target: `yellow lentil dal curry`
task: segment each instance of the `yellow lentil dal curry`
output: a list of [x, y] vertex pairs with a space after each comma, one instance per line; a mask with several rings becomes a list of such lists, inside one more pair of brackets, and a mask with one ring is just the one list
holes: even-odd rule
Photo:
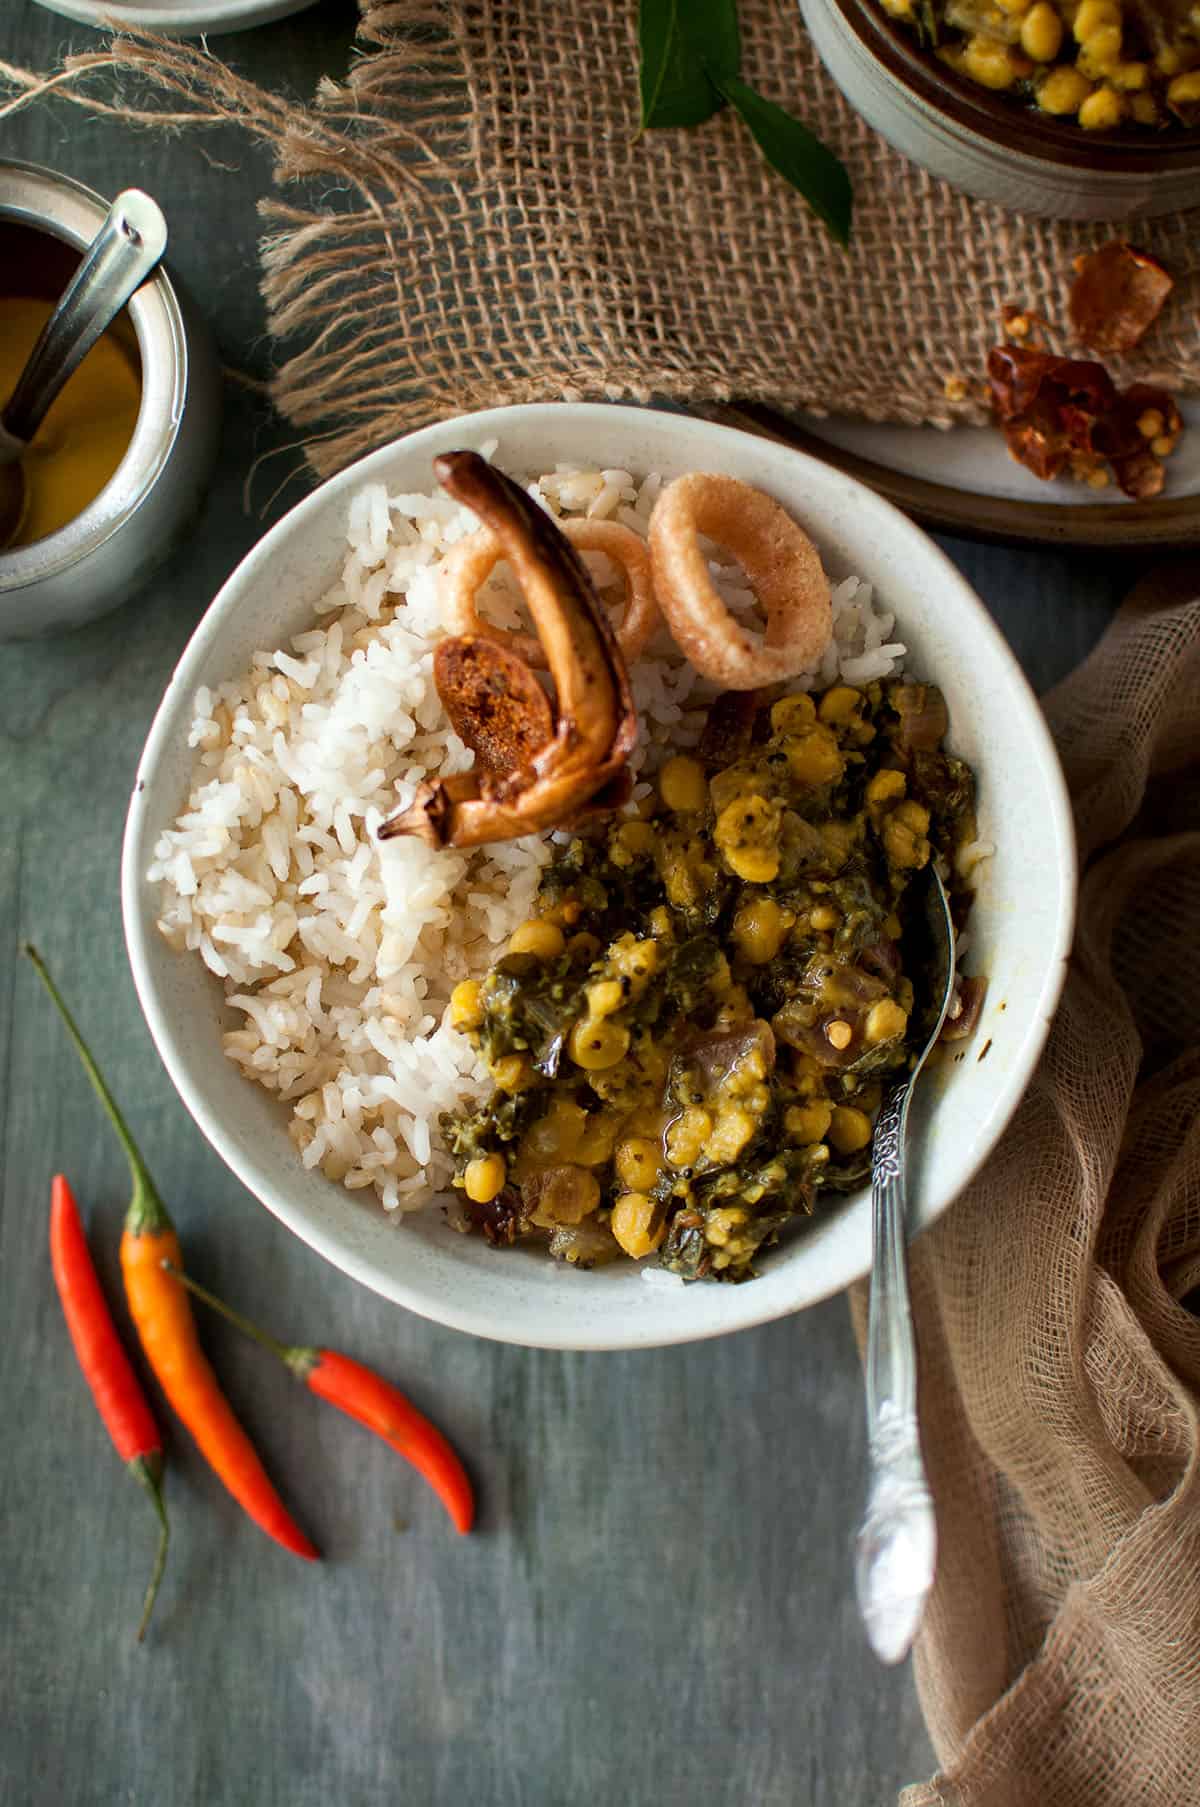
[[1107, 131], [1123, 125], [1153, 129], [1200, 125], [1200, 7], [1185, 0], [880, 0], [886, 12], [915, 30], [923, 43], [947, 65], [983, 87], [1025, 99], [1045, 115], [1073, 120], [1090, 131]]
[[456, 987], [450, 1017], [484, 1052], [496, 1090], [481, 1108], [442, 1118], [462, 1197], [462, 1223], [498, 1245], [539, 1238], [555, 1256], [584, 1268], [619, 1257], [651, 1257], [684, 1278], [746, 1279], [758, 1251], [790, 1221], [811, 1214], [819, 1194], [857, 1187], [868, 1173], [873, 1126], [885, 1084], [909, 1067], [917, 1039], [913, 981], [900, 964], [906, 897], [912, 878], [938, 853], [949, 862], [975, 832], [971, 770], [942, 748], [947, 712], [937, 689], [904, 679], [759, 702], [754, 693], [729, 693], [715, 703], [698, 749], [667, 760], [640, 815], [578, 835], [545, 870], [536, 915], [519, 928], [485, 978]]

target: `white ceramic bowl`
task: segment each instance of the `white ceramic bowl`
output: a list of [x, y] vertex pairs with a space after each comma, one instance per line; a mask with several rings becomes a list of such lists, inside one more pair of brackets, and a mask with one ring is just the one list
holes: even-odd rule
[[500, 409], [434, 426], [382, 449], [322, 486], [271, 530], [226, 582], [189, 644], [160, 706], [143, 755], [128, 817], [123, 858], [123, 909], [133, 974], [151, 1031], [175, 1085], [202, 1132], [245, 1186], [296, 1233], [341, 1269], [396, 1302], [451, 1327], [515, 1343], [571, 1349], [634, 1348], [704, 1338], [771, 1320], [840, 1290], [869, 1267], [869, 1201], [865, 1193], [839, 1203], [766, 1256], [759, 1277], [744, 1285], [651, 1285], [631, 1263], [580, 1274], [528, 1249], [497, 1251], [447, 1228], [436, 1207], [400, 1225], [364, 1193], [352, 1194], [299, 1164], [279, 1107], [267, 1092], [247, 1082], [222, 1053], [223, 994], [196, 958], [171, 952], [155, 930], [156, 889], [144, 880], [155, 842], [186, 800], [192, 759], [187, 742], [194, 692], [241, 674], [255, 648], [276, 646], [310, 623], [312, 606], [341, 570], [348, 499], [369, 478], [409, 492], [429, 488], [434, 454], [498, 438], [498, 461], [514, 474], [534, 474], [564, 460], [674, 475], [694, 468], [728, 472], [777, 495], [814, 536], [833, 578], [854, 572], [872, 581], [897, 615], [913, 669], [940, 683], [949, 703], [952, 745], [979, 773], [981, 833], [996, 841], [972, 917], [972, 965], [991, 980], [983, 1019], [963, 1058], [925, 1086], [917, 1130], [933, 1115], [937, 1134], [925, 1138], [916, 1197], [920, 1224], [934, 1220], [970, 1180], [1001, 1134], [1030, 1078], [1060, 992], [1073, 921], [1075, 858], [1069, 806], [1057, 758], [1035, 698], [987, 611], [944, 555], [905, 516], [842, 473], [779, 444], [688, 417], [617, 406], [553, 404]]
[[1133, 130], [1104, 133], [1083, 131], [1072, 119], [1053, 119], [957, 74], [919, 46], [911, 30], [887, 16], [879, 0], [798, 0], [806, 27], [827, 70], [855, 110], [898, 151], [963, 192], [1020, 213], [1067, 219], [1126, 221], [1135, 216], [1153, 216], [1196, 205], [1200, 197], [1200, 132], [1178, 129], [1156, 134]]

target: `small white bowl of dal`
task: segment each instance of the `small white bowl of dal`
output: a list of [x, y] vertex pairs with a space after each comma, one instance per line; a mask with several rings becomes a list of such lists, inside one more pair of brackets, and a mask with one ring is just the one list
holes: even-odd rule
[[[1074, 914], [1075, 862], [1069, 805], [1057, 759], [1034, 696], [988, 613], [943, 554], [905, 517], [843, 474], [786, 447], [702, 421], [628, 407], [554, 404], [499, 409], [435, 426], [382, 449], [322, 486], [265, 536], [221, 590], [183, 656], [151, 730], [131, 802], [123, 859], [123, 910], [134, 977], [153, 1037], [188, 1110], [233, 1172], [275, 1215], [338, 1267], [394, 1301], [448, 1326], [521, 1344], [575, 1349], [638, 1348], [718, 1335], [804, 1308], [867, 1272], [871, 1249], [868, 1193], [821, 1194], [811, 1217], [762, 1250], [744, 1284], [683, 1280], [656, 1256], [585, 1266], [548, 1258], [545, 1242], [498, 1247], [464, 1223], [442, 1113], [476, 1105], [488, 1092], [476, 1049], [454, 1020], [453, 989], [503, 955], [512, 932], [533, 916], [554, 845], [539, 837], [468, 849], [378, 838], [383, 819], [410, 810], [431, 768], [453, 777], [470, 763], [444, 723], [429, 672], [442, 634], [437, 571], [450, 544], [473, 526], [433, 482], [433, 459], [455, 450], [480, 451], [537, 494], [551, 516], [613, 520], [638, 533], [663, 485], [690, 472], [720, 473], [768, 494], [812, 537], [830, 584], [833, 628], [827, 670], [806, 674], [802, 691], [910, 673], [940, 688], [948, 714], [947, 745], [977, 776], [977, 849], [967, 968], [988, 978], [975, 1032], [921, 1088], [918, 1219], [931, 1223], [966, 1185], [1000, 1136], [1033, 1072], [1061, 986]], [[694, 746], [715, 692], [655, 642], [630, 670], [641, 730], [632, 811], [674, 743]], [[745, 644], [759, 643], [747, 614]]]

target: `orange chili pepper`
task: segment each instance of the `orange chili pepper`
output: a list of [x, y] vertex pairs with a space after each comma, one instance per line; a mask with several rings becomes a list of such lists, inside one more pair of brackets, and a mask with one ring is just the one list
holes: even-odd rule
[[126, 1216], [120, 1251], [128, 1304], [145, 1353], [172, 1407], [187, 1426], [209, 1464], [249, 1516], [284, 1548], [308, 1560], [318, 1560], [317, 1550], [288, 1514], [248, 1437], [225, 1398], [201, 1348], [188, 1296], [178, 1276], [183, 1260], [174, 1226], [131, 1134], [69, 1010], [35, 948], [24, 948], [60, 1013], [81, 1060], [124, 1149], [133, 1179], [133, 1195]]
[[176, 1275], [182, 1285], [279, 1358], [312, 1391], [376, 1433], [415, 1467], [442, 1501], [460, 1535], [470, 1532], [474, 1518], [474, 1500], [471, 1484], [458, 1457], [442, 1433], [407, 1400], [397, 1387], [352, 1358], [324, 1348], [283, 1344], [186, 1275]]

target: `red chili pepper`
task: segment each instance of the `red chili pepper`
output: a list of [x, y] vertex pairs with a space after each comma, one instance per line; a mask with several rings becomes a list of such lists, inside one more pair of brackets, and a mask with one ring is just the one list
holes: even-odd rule
[[176, 1231], [134, 1140], [76, 1024], [35, 948], [24, 948], [59, 1011], [81, 1061], [125, 1151], [133, 1182], [133, 1194], [126, 1216], [121, 1245], [121, 1262], [130, 1312], [148, 1360], [171, 1405], [192, 1434], [203, 1455], [236, 1500], [261, 1529], [290, 1552], [307, 1560], [319, 1560], [319, 1553], [287, 1511], [251, 1443], [222, 1392], [200, 1346], [189, 1299], [179, 1282], [182, 1259]]
[[116, 1331], [91, 1258], [77, 1205], [66, 1178], [57, 1174], [52, 1183], [50, 1222], [50, 1249], [53, 1274], [76, 1355], [102, 1419], [126, 1468], [149, 1494], [160, 1522], [159, 1544], [137, 1634], [139, 1643], [144, 1637], [166, 1563], [170, 1530], [162, 1492], [163, 1452], [160, 1433]]
[[279, 1358], [312, 1391], [376, 1433], [416, 1468], [443, 1502], [458, 1533], [466, 1534], [472, 1529], [475, 1507], [471, 1484], [457, 1455], [441, 1432], [411, 1404], [396, 1387], [354, 1359], [324, 1348], [284, 1345], [185, 1274], [176, 1273], [182, 1285]]

